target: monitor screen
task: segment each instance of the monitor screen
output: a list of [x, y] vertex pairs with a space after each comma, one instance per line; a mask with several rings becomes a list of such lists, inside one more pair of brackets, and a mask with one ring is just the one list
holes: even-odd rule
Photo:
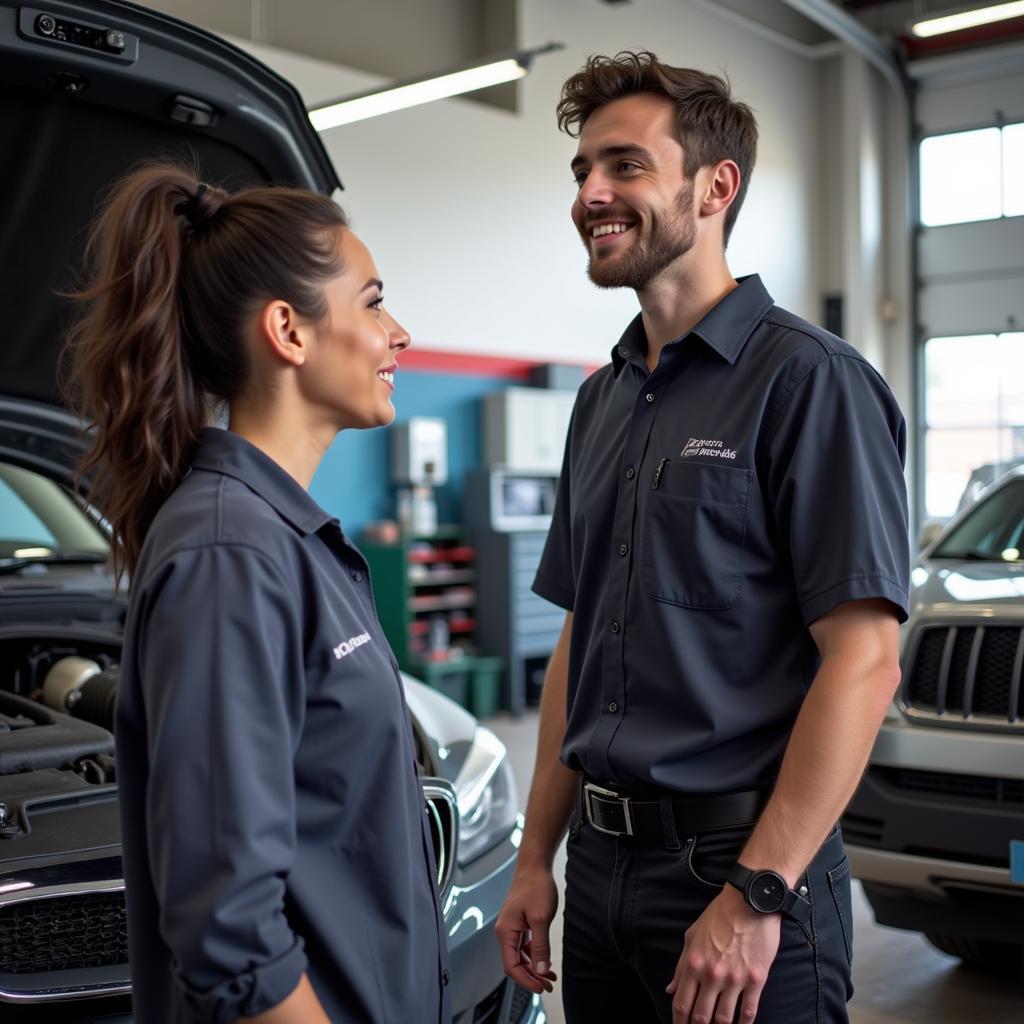
[[548, 515], [552, 512], [550, 498], [552, 487], [552, 480], [544, 478], [518, 477], [504, 478], [502, 485], [502, 514], [506, 516], [537, 516]]

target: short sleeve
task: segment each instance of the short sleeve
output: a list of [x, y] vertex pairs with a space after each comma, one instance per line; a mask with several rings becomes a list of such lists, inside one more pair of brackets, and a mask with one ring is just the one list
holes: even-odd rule
[[768, 496], [780, 549], [788, 551], [804, 623], [809, 625], [842, 602], [880, 597], [892, 603], [902, 623], [908, 613], [909, 527], [905, 477], [906, 423], [886, 383], [869, 364], [856, 356], [834, 353], [811, 369], [784, 394], [766, 445]]
[[575, 603], [575, 578], [573, 570], [571, 524], [571, 452], [575, 411], [568, 429], [562, 467], [559, 478], [551, 525], [532, 588], [535, 593], [567, 611], [572, 611]]
[[281, 1002], [296, 987], [307, 965], [302, 941], [294, 934], [284, 913], [285, 882], [295, 857], [296, 819], [293, 760], [302, 726], [305, 705], [301, 628], [294, 594], [270, 560], [258, 550], [242, 545], [217, 545], [178, 553], [146, 586], [138, 627], [139, 677], [145, 707], [149, 776], [145, 807], [148, 856], [160, 913], [159, 928], [173, 956], [175, 978], [196, 1019], [221, 1024], [264, 1012]]

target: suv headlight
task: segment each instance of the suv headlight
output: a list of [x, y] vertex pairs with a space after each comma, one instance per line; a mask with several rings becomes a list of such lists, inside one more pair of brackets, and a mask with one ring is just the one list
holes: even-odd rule
[[459, 815], [458, 863], [463, 866], [480, 856], [507, 836], [515, 826], [518, 813], [518, 796], [514, 778], [504, 745], [493, 732], [482, 726], [478, 726], [471, 746], [455, 782]]

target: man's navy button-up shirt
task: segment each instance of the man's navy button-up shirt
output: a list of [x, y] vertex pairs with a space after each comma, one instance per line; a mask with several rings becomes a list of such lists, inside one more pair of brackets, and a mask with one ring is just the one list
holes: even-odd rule
[[807, 627], [841, 602], [869, 598], [887, 599], [902, 622], [906, 617], [909, 563], [908, 518], [904, 475], [906, 428], [901, 412], [883, 379], [849, 344], [775, 306], [757, 276], [743, 279], [690, 333], [666, 345], [653, 372], [645, 366], [646, 334], [638, 315], [613, 351], [611, 362], [584, 382], [575, 405], [551, 530], [534, 584], [536, 593], [573, 612], [564, 763], [600, 780], [700, 794], [742, 790], [774, 782], [792, 726], [821, 659]]
[[116, 736], [135, 1015], [147, 1024], [225, 1022], [259, 1014], [285, 999], [305, 972], [334, 1024], [447, 1024], [446, 953], [423, 793], [418, 781], [414, 740], [400, 675], [375, 614], [366, 563], [330, 516], [281, 467], [238, 435], [206, 429], [190, 473], [156, 516], [133, 579], [118, 698]]

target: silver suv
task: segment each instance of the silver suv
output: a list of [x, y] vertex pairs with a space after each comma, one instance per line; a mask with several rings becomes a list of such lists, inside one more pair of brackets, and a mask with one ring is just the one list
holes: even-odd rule
[[1024, 468], [1016, 469], [993, 486], [927, 544], [912, 572], [911, 612], [902, 637], [903, 682], [880, 731], [867, 772], [842, 822], [855, 877], [859, 877], [879, 923], [922, 932], [936, 947], [974, 966], [997, 970], [1020, 970], [1024, 965], [1024, 562]]

